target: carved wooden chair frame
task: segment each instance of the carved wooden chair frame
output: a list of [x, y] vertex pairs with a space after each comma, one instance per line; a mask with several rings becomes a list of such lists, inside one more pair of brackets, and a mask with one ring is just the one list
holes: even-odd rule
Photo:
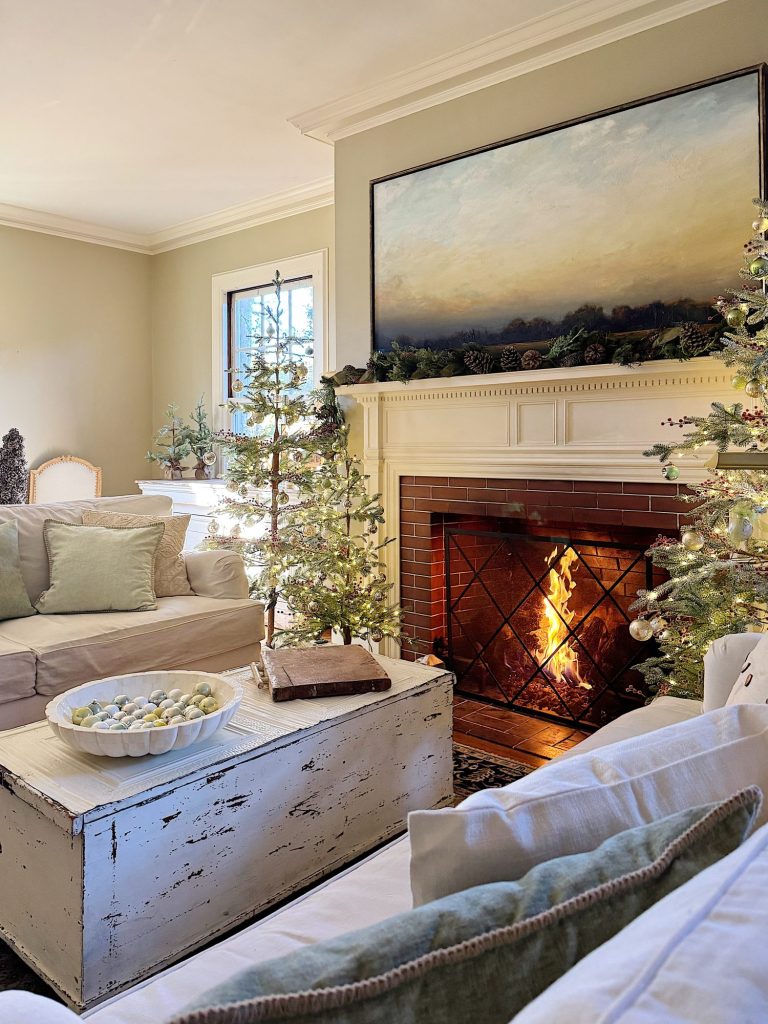
[[38, 477], [53, 465], [65, 463], [76, 463], [91, 471], [95, 479], [95, 492], [94, 497], [100, 497], [102, 488], [102, 469], [79, 457], [73, 456], [61, 456], [48, 460], [29, 472], [29, 486], [28, 501], [30, 505], [36, 503]]

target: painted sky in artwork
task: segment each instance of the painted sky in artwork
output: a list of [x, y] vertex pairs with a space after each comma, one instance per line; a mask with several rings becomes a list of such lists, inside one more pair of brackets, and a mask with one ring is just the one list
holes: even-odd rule
[[757, 75], [751, 74], [576, 125], [568, 128], [374, 185], [376, 343], [404, 334], [420, 342], [469, 327], [497, 330], [515, 317], [555, 319], [587, 302], [610, 308], [687, 297], [707, 301], [737, 282], [743, 243], [749, 234], [758, 181]]

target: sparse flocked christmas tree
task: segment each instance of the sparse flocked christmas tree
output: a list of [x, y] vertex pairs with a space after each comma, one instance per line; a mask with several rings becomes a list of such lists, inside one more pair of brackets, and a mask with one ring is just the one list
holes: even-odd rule
[[182, 460], [190, 455], [191, 449], [188, 437], [188, 430], [185, 426], [183, 421], [178, 415], [178, 407], [174, 404], [170, 404], [166, 412], [166, 423], [161, 426], [154, 438], [156, 450], [147, 452], [146, 459], [162, 466], [166, 477], [172, 479], [180, 479], [182, 475]]
[[661, 653], [640, 666], [653, 689], [678, 696], [701, 697], [702, 687], [702, 658], [713, 640], [729, 633], [768, 628], [768, 311], [766, 288], [768, 281], [768, 203], [755, 199], [759, 212], [750, 241], [746, 245], [741, 287], [718, 299], [717, 308], [727, 324], [726, 346], [718, 356], [735, 369], [734, 387], [745, 390], [751, 406], [714, 404], [706, 417], [686, 417], [668, 425], [684, 430], [681, 438], [656, 445], [644, 454], [661, 459], [665, 479], [676, 480], [680, 472], [671, 460], [678, 453], [712, 445], [720, 454], [717, 467], [709, 479], [693, 487], [691, 519], [680, 540], [660, 537], [652, 549], [653, 563], [669, 573], [670, 579], [650, 592], [640, 591], [641, 617], [630, 624], [633, 637], [644, 641], [656, 634]]
[[210, 475], [210, 468], [216, 463], [216, 455], [214, 449], [215, 437], [208, 424], [208, 416], [204, 401], [204, 396], [201, 396], [190, 416], [193, 425], [186, 427], [186, 438], [191, 453], [197, 461], [194, 470], [195, 479], [208, 479]]
[[[245, 558], [252, 572], [252, 593], [266, 602], [266, 644], [314, 642], [327, 629], [336, 629], [347, 643], [354, 637], [373, 639], [397, 635], [397, 612], [389, 606], [389, 589], [378, 554], [383, 544], [376, 539], [384, 516], [377, 496], [368, 496], [358, 464], [348, 453], [348, 431], [331, 391], [327, 389], [320, 397], [306, 393], [307, 366], [299, 356], [313, 345], [311, 337], [286, 337], [282, 327], [281, 278], [278, 272], [273, 281], [275, 299], [264, 307], [265, 322], [251, 340], [256, 352], [233, 380], [230, 412], [241, 414], [252, 433], [227, 432], [218, 439], [229, 456], [227, 467], [227, 496], [210, 545], [237, 549]], [[293, 614], [293, 626], [282, 631], [276, 627], [275, 611], [280, 598]]]
[[[253, 433], [226, 432], [219, 440], [228, 456], [227, 476], [229, 495], [225, 500], [223, 521], [227, 532], [216, 535], [211, 544], [238, 548], [252, 569], [252, 592], [266, 603], [266, 643], [274, 647], [276, 636], [275, 612], [282, 585], [293, 554], [293, 534], [289, 525], [297, 515], [314, 516], [323, 500], [313, 491], [314, 474], [320, 455], [336, 428], [314, 417], [314, 402], [306, 393], [307, 366], [297, 355], [311, 345], [313, 339], [290, 337], [283, 333], [282, 280], [278, 271], [273, 281], [275, 300], [264, 305], [264, 322], [250, 340], [256, 350], [247, 364], [232, 380], [233, 399], [229, 403], [230, 412], [241, 412]], [[240, 538], [242, 526], [261, 528], [256, 539]]]
[[0, 504], [22, 504], [27, 502], [27, 484], [28, 474], [23, 439], [17, 428], [11, 428], [2, 439], [0, 447]]
[[319, 417], [333, 428], [313, 476], [312, 489], [319, 501], [313, 508], [298, 508], [289, 518], [288, 532], [291, 542], [291, 553], [282, 588], [285, 599], [295, 616], [294, 624], [282, 637], [283, 643], [312, 643], [328, 630], [338, 634], [346, 645], [354, 639], [377, 642], [386, 637], [398, 639], [400, 635], [399, 609], [391, 602], [391, 590], [380, 554], [392, 540], [378, 537], [384, 523], [380, 495], [370, 495], [358, 459], [349, 453], [348, 432], [330, 387], [319, 407]]

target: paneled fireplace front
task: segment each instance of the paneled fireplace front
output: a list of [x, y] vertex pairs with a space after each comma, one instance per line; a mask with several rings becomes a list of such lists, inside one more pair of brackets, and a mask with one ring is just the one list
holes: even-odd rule
[[401, 554], [400, 575], [404, 630], [413, 642], [404, 655], [411, 658], [430, 652], [440, 652], [456, 675], [458, 693], [525, 713], [591, 729], [644, 702], [648, 695], [635, 664], [652, 653], [652, 645], [635, 642], [628, 633], [629, 609], [638, 588], [650, 588], [659, 582], [645, 553], [658, 534], [676, 534], [689, 507], [679, 499], [683, 489], [670, 484], [437, 477], [401, 477]]

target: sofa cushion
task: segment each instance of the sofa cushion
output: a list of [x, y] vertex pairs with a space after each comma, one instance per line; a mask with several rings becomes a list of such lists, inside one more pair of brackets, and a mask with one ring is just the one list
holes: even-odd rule
[[721, 803], [688, 810], [612, 837], [594, 851], [540, 864], [518, 882], [497, 883], [467, 890], [359, 932], [244, 970], [237, 978], [198, 997], [188, 1013], [175, 1018], [176, 1024], [233, 1024], [247, 1020], [352, 1024], [409, 1024], [450, 1021], [502, 1024], [572, 965], [654, 903], [738, 847], [750, 833], [761, 794], [754, 786]]
[[742, 846], [654, 905], [617, 935], [585, 958], [516, 1016], [511, 1024], [550, 1024], [563, 1021], [574, 1024], [751, 1024], [766, 1021], [768, 1002], [768, 972], [765, 968], [765, 940], [768, 924], [768, 825], [749, 838]]
[[[9, 640], [0, 635], [0, 703], [7, 702], [34, 695], [35, 691], [36, 667], [36, 660], [34, 652], [26, 645]], [[6, 623], [0, 623], [0, 632], [3, 627]]]
[[17, 521], [18, 529], [21, 571], [30, 601], [35, 604], [49, 583], [49, 568], [43, 533], [43, 524], [46, 519], [54, 519], [60, 522], [80, 523], [84, 509], [102, 509], [131, 512], [149, 515], [170, 515], [172, 500], [164, 496], [127, 495], [115, 497], [86, 499], [79, 501], [34, 505], [0, 505], [0, 522]]
[[749, 654], [760, 641], [762, 637], [761, 633], [730, 634], [713, 641], [704, 657], [704, 693], [703, 708], [705, 712], [725, 706], [736, 681]]
[[37, 656], [37, 693], [53, 696], [84, 682], [115, 674], [180, 667], [205, 654], [215, 655], [253, 643], [263, 637], [263, 605], [249, 600], [222, 600], [194, 597], [159, 598], [155, 612], [115, 612], [67, 615], [49, 615], [0, 623], [0, 638], [33, 649]]
[[738, 705], [718, 710], [560, 762], [560, 760], [504, 788], [477, 792], [452, 809], [412, 812], [408, 818], [412, 850], [411, 881], [416, 905], [468, 887], [498, 880], [518, 878], [541, 860], [588, 850], [618, 831], [662, 817], [685, 807], [724, 797], [747, 785], [756, 784], [768, 792], [768, 761], [764, 755], [768, 738], [768, 705]]
[[23, 617], [35, 614], [35, 610], [29, 600], [20, 570], [18, 540], [18, 528], [15, 520], [0, 524], [0, 620]]
[[191, 515], [151, 516], [102, 510], [84, 510], [82, 517], [83, 524], [90, 526], [119, 527], [138, 527], [159, 523], [164, 526], [164, 532], [155, 555], [154, 576], [154, 589], [157, 597], [192, 596], [193, 592], [189, 582], [182, 552]]

